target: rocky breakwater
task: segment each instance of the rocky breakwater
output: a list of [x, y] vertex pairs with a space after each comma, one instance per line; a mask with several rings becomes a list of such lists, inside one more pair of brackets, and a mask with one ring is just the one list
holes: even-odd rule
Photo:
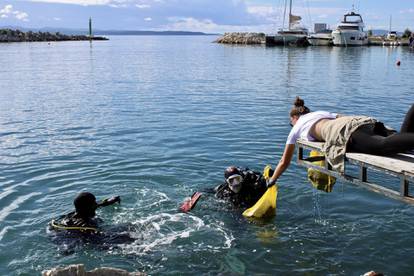
[[[89, 40], [89, 36], [83, 35], [68, 35], [62, 34], [58, 32], [57, 33], [41, 32], [34, 32], [30, 31], [26, 32], [23, 32], [19, 30], [5, 29], [0, 29], [0, 42], [29, 42], [52, 41], [76, 41]], [[93, 37], [92, 40], [108, 40], [107, 38], [103, 37]]]
[[263, 33], [240, 32], [239, 32], [234, 32], [236, 33], [226, 33], [215, 41], [216, 43], [229, 44], [242, 44], [246, 45], [261, 44], [265, 43], [265, 34]]

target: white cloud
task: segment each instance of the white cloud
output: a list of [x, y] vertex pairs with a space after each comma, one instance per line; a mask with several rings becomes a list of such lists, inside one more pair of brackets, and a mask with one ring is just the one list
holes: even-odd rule
[[161, 2], [161, 0], [30, 0], [28, 1], [35, 2], [43, 2], [50, 3], [65, 4], [69, 4], [87, 6], [96, 6], [105, 5], [116, 8], [123, 8], [128, 7], [128, 4], [135, 4], [136, 7], [141, 8], [146, 8], [150, 7], [150, 2]]
[[[262, 5], [255, 6], [248, 6], [247, 10], [250, 14], [268, 19], [275, 18], [283, 16], [283, 8], [280, 7], [278, 8], [272, 6]], [[337, 8], [304, 8], [298, 7], [293, 10], [293, 13], [299, 15], [303, 17], [308, 14], [315, 17], [321, 15], [321, 14], [326, 16], [331, 15], [343, 15], [343, 9]]]
[[9, 4], [9, 5], [4, 6], [4, 8], [0, 10], [0, 18], [9, 18], [9, 16], [14, 16], [17, 20], [24, 21], [28, 21], [28, 14], [25, 12], [14, 10], [12, 5]]
[[54, 3], [67, 4], [82, 5], [86, 6], [93, 5], [108, 5], [112, 3], [113, 2], [117, 2], [119, 1], [103, 0], [29, 0], [32, 2], [39, 2]]
[[8, 14], [12, 13], [13, 9], [13, 6], [9, 4], [10, 5], [6, 5], [3, 9], [0, 10], [0, 14]]
[[401, 10], [400, 13], [401, 14], [414, 13], [414, 8], [409, 8], [411, 9]]
[[152, 18], [151, 17], [148, 17], [144, 18], [144, 21], [148, 21], [146, 22], [152, 21]]
[[235, 25], [221, 25], [216, 23], [210, 19], [203, 19], [199, 20], [191, 17], [171, 17], [167, 19], [171, 22], [169, 24], [160, 27], [160, 30], [181, 31], [199, 31], [209, 33], [239, 32], [270, 32], [274, 31], [274, 25], [270, 24], [254, 25], [245, 26]]
[[23, 12], [16, 12], [15, 15], [18, 20], [27, 21], [28, 15], [27, 13]]
[[147, 4], [136, 4], [135, 6], [140, 9], [147, 9], [151, 7], [151, 5]]

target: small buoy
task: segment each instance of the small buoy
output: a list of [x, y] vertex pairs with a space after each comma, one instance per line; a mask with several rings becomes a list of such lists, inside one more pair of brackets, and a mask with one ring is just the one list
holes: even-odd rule
[[399, 59], [396, 63], [397, 66], [400, 66], [401, 65], [401, 61]]

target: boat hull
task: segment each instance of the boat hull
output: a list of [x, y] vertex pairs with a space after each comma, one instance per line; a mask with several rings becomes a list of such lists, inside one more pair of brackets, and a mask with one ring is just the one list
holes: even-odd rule
[[307, 39], [310, 45], [315, 46], [330, 46], [333, 44], [332, 39], [332, 37], [328, 36], [327, 37], [309, 36]]
[[286, 35], [276, 34], [278, 35], [270, 36], [266, 36], [266, 45], [269, 46], [307, 46], [310, 44], [309, 43], [306, 36], [304, 35]]
[[355, 31], [342, 31], [336, 30], [331, 33], [333, 34], [332, 35], [333, 45], [338, 46], [363, 46], [368, 44], [368, 38], [365, 32]]

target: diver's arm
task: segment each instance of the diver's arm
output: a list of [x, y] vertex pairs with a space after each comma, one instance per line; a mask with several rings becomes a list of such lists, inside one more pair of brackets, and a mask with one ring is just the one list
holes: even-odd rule
[[283, 155], [278, 164], [273, 175], [270, 179], [268, 183], [268, 187], [273, 185], [275, 184], [277, 180], [289, 166], [293, 156], [295, 148], [295, 144], [287, 144], [284, 151]]
[[120, 203], [121, 201], [120, 196], [115, 196], [108, 199], [105, 199], [99, 203], [98, 202], [98, 207], [103, 207], [111, 205], [116, 203]]

